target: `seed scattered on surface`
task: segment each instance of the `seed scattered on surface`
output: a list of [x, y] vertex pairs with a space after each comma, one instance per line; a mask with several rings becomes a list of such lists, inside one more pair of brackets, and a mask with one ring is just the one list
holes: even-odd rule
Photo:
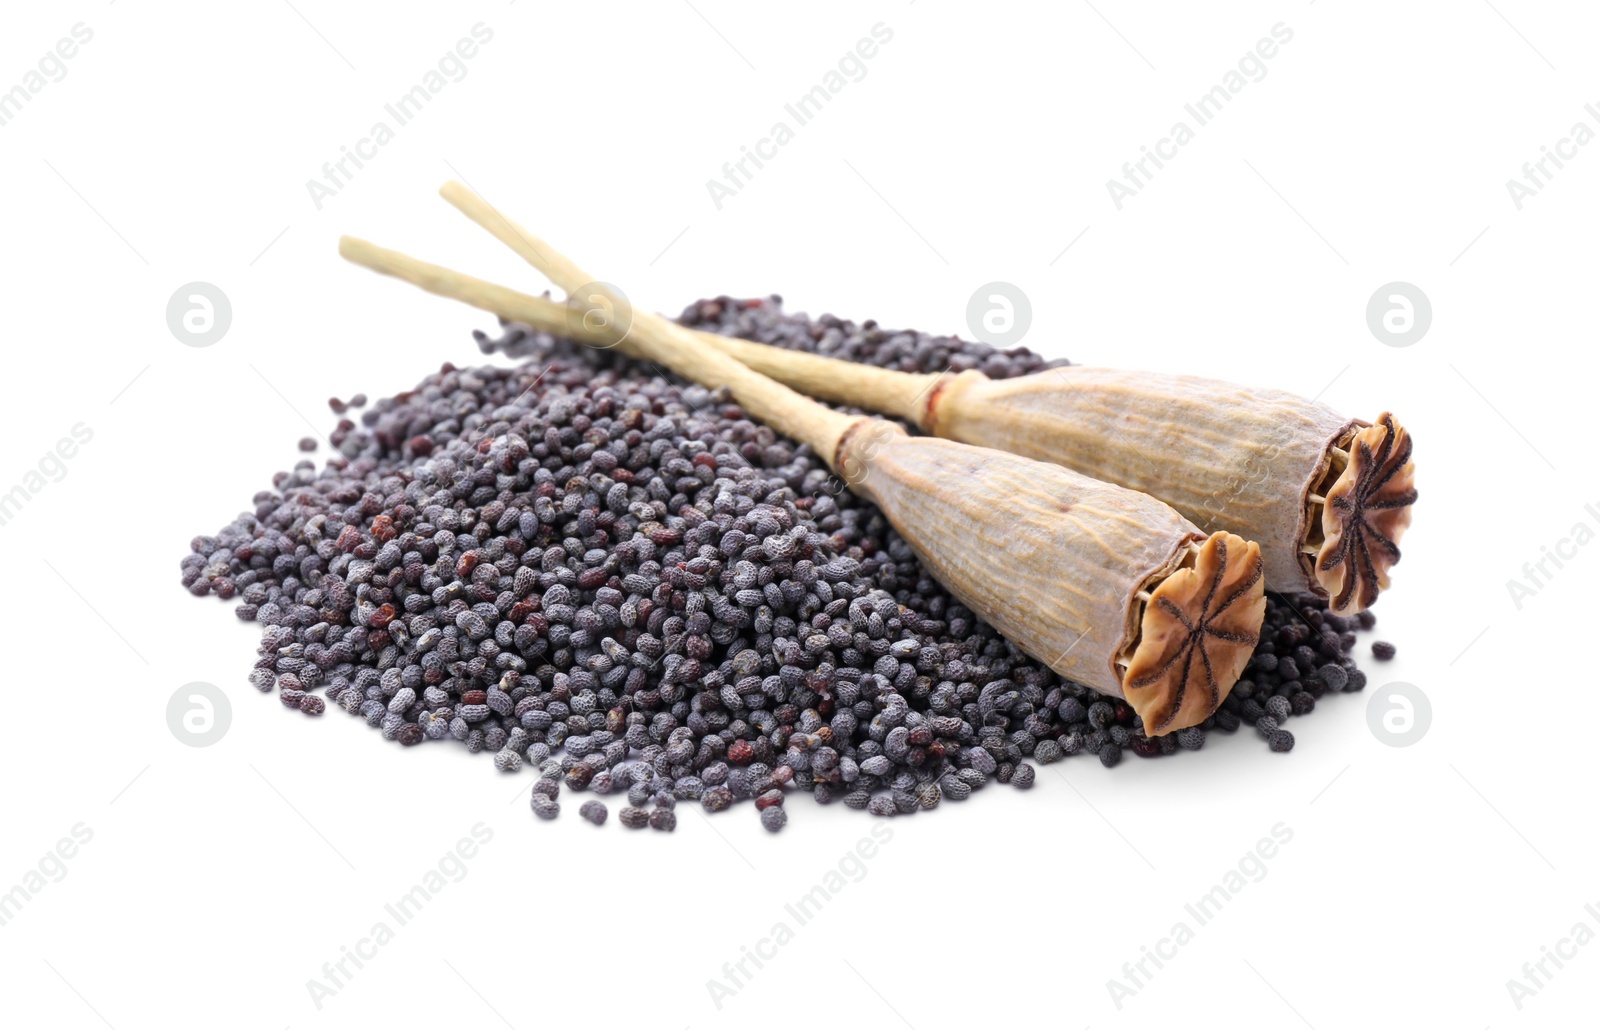
[[1387, 661], [1393, 658], [1396, 653], [1396, 648], [1392, 643], [1385, 641], [1374, 641], [1371, 645], [1371, 654], [1378, 660], [1383, 661]]
[[608, 811], [604, 803], [597, 800], [591, 799], [583, 803], [579, 809], [579, 815], [586, 820], [597, 826], [603, 825], [607, 819]]
[[298, 442], [298, 449], [303, 452], [311, 452], [316, 450], [319, 442], [313, 437], [303, 437]]
[[652, 829], [669, 832], [675, 830], [677, 823], [676, 813], [671, 809], [661, 808], [656, 808], [650, 811], [648, 818], [649, 825]]
[[650, 820], [650, 813], [645, 809], [639, 807], [629, 806], [621, 809], [618, 814], [619, 823], [629, 829], [641, 829], [648, 825]]
[[1318, 671], [1319, 678], [1325, 689], [1336, 692], [1344, 690], [1349, 680], [1349, 673], [1342, 666], [1330, 664], [1321, 667]]
[[780, 806], [773, 806], [761, 810], [760, 819], [762, 826], [770, 832], [778, 832], [786, 824], [788, 817], [786, 811]]

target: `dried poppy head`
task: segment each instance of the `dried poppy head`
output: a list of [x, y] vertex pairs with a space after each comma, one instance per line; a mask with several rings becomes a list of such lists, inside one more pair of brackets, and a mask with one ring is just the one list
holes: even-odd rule
[[1315, 556], [1315, 575], [1328, 594], [1330, 608], [1335, 614], [1350, 615], [1369, 607], [1390, 583], [1388, 571], [1401, 557], [1399, 542], [1412, 517], [1411, 507], [1417, 499], [1411, 437], [1387, 411], [1373, 425], [1358, 430], [1347, 445], [1347, 463], [1325, 495], [1321, 516], [1322, 542]]
[[1232, 534], [1216, 533], [1189, 551], [1192, 564], [1167, 576], [1151, 593], [1144, 608], [1137, 647], [1125, 672], [1123, 686], [1126, 698], [1140, 715], [1149, 734], [1157, 735], [1199, 724], [1218, 708], [1244, 669], [1258, 641], [1266, 604], [1263, 562], [1258, 545]]

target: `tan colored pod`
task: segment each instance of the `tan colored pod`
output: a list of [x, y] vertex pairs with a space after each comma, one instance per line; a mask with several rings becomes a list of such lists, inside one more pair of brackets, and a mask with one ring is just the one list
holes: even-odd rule
[[[1283, 391], [1248, 387], [1208, 378], [1077, 366], [1069, 366], [997, 382], [974, 372], [948, 377], [927, 393], [922, 426], [938, 435], [1067, 465], [1088, 475], [1156, 495], [1206, 530], [1237, 533], [1260, 544], [1271, 588], [1328, 597], [1335, 613], [1350, 614], [1371, 604], [1388, 584], [1388, 569], [1399, 557], [1398, 543], [1416, 497], [1408, 436], [1404, 436], [1403, 467], [1384, 480], [1385, 517], [1375, 525], [1370, 506], [1357, 507], [1352, 489], [1365, 462], [1348, 460], [1357, 435], [1363, 433], [1360, 449], [1371, 449], [1369, 424], [1344, 417], [1330, 407]], [[1329, 496], [1343, 498], [1343, 508], [1324, 504]], [[1404, 434], [1386, 412], [1391, 434]]]
[[953, 594], [1027, 653], [1063, 675], [1131, 703], [1151, 735], [1199, 724], [1216, 709], [1238, 678], [1258, 639], [1265, 608], [1262, 562], [1257, 546], [1231, 534], [1205, 535], [1172, 508], [1142, 493], [1116, 487], [1055, 465], [930, 437], [912, 437], [888, 421], [862, 421], [842, 439], [835, 465], [854, 489], [876, 503], [934, 576]]

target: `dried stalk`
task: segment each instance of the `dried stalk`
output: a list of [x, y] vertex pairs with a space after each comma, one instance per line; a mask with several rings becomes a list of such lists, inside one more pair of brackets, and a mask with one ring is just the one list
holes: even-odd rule
[[[1237, 680], [1257, 640], [1265, 605], [1261, 554], [1255, 544], [1229, 533], [1204, 534], [1170, 507], [1145, 495], [1019, 456], [928, 437], [913, 437], [884, 419], [843, 416], [755, 372], [678, 326], [653, 314], [636, 312], [620, 348], [709, 386], [725, 386], [747, 413], [814, 447], [853, 489], [876, 503], [937, 578], [958, 598], [1026, 652], [1061, 673], [1113, 696], [1127, 698], [1151, 733], [1165, 733], [1199, 723], [1213, 712]], [[506, 317], [537, 324], [542, 301], [346, 237], [340, 252], [355, 262]], [[610, 292], [570, 261], [463, 189], [444, 190], [453, 203], [506, 239], [565, 291]], [[614, 294], [605, 297], [616, 311], [626, 300]]]

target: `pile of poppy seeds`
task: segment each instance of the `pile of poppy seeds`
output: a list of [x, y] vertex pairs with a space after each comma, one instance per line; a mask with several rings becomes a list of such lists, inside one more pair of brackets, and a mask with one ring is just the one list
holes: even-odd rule
[[[333, 703], [405, 746], [447, 739], [490, 754], [500, 771], [536, 770], [530, 806], [543, 819], [557, 815], [563, 789], [615, 796], [623, 827], [673, 830], [680, 801], [714, 812], [751, 798], [765, 828], [786, 824], [785, 799], [799, 792], [887, 817], [961, 800], [991, 781], [1028, 789], [1039, 766], [1084, 753], [1114, 767], [1128, 751], [1145, 759], [1203, 747], [1208, 732], [1251, 725], [1276, 752], [1292, 748], [1288, 716], [1308, 714], [1325, 693], [1362, 690], [1367, 680], [1349, 655], [1371, 613], [1340, 619], [1318, 601], [1269, 594], [1260, 645], [1230, 696], [1201, 726], [1150, 738], [1130, 706], [1063, 678], [1017, 650], [936, 583], [875, 507], [844, 489], [819, 456], [747, 418], [725, 393], [687, 384], [657, 368], [510, 324], [497, 339], [476, 333], [481, 350], [519, 360], [515, 367], [442, 368], [412, 389], [342, 419], [329, 438], [336, 452], [321, 468], [304, 459], [253, 498], [254, 508], [214, 535], [195, 537], [180, 567], [189, 592], [237, 601], [237, 616], [263, 627], [252, 683], [309, 716]], [[684, 325], [908, 372], [977, 369], [998, 380], [1057, 365], [1030, 352], [784, 312], [777, 296], [762, 300], [707, 299], [685, 310]], [[600, 799], [583, 801], [579, 815], [600, 826], [609, 812]], [[336, 415], [365, 404], [332, 400]]]

